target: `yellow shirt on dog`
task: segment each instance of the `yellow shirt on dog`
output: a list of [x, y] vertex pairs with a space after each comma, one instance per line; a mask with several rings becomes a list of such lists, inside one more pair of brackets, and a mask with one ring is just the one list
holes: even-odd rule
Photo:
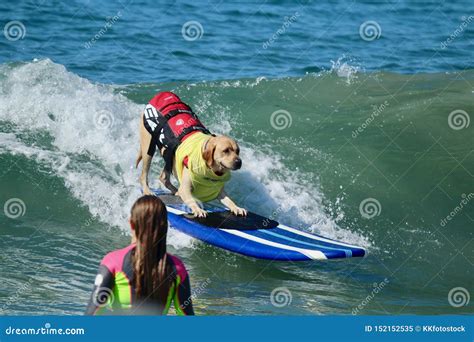
[[216, 199], [226, 182], [230, 180], [231, 176], [229, 171], [220, 176], [216, 175], [207, 165], [202, 155], [202, 147], [211, 136], [205, 134], [200, 132], [196, 132], [183, 141], [178, 147], [175, 154], [176, 162], [176, 171], [178, 180], [181, 183], [184, 164], [184, 159], [188, 156], [187, 167], [191, 174], [192, 186], [192, 195], [199, 200], [203, 202], [207, 202]]

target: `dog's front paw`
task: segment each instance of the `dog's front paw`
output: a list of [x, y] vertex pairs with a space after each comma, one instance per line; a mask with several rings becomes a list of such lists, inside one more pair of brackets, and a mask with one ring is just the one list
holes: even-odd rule
[[231, 209], [230, 209], [233, 214], [239, 216], [247, 216], [247, 210], [243, 208], [237, 207], [237, 206], [235, 207]]
[[195, 217], [203, 218], [207, 217], [207, 212], [198, 206], [196, 205], [191, 207], [192, 212]]

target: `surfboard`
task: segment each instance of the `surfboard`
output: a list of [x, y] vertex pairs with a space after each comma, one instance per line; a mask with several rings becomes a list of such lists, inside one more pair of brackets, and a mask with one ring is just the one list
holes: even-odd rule
[[324, 260], [340, 258], [363, 257], [366, 252], [364, 248], [327, 238], [284, 225], [272, 219], [261, 216], [252, 212], [248, 212], [248, 217], [234, 216], [228, 209], [212, 203], [205, 203], [204, 208], [208, 213], [207, 218], [194, 218], [189, 209], [180, 198], [160, 189], [154, 189], [153, 191], [166, 205], [168, 212], [168, 221], [172, 227], [190, 236], [217, 247], [247, 256], [262, 259], [288, 261]]

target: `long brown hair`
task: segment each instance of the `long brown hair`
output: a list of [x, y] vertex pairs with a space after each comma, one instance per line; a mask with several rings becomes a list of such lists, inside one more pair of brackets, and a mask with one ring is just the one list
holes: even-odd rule
[[166, 241], [168, 226], [167, 213], [166, 206], [157, 196], [145, 195], [138, 199], [132, 207], [130, 220], [136, 236], [136, 247], [133, 255], [133, 259], [135, 295], [139, 302], [157, 305], [162, 309], [165, 307], [168, 295], [174, 276], [171, 263], [167, 261]]

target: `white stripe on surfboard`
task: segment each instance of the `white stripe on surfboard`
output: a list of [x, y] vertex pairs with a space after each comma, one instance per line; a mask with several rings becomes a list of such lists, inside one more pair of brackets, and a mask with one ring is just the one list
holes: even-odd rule
[[317, 241], [322, 241], [337, 245], [353, 248], [362, 249], [361, 247], [344, 243], [342, 242], [336, 241], [322, 237], [313, 235], [297, 229], [286, 226], [282, 224], [279, 224], [278, 228], [280, 228], [294, 233], [303, 236], [310, 238]]
[[181, 210], [176, 209], [168, 206], [166, 206], [168, 212], [170, 212], [177, 215], [186, 214], [186, 212]]
[[328, 259], [323, 252], [315, 250], [311, 250], [300, 248], [289, 246], [274, 242], [258, 237], [247, 234], [241, 231], [230, 229], [219, 229], [222, 231], [256, 242], [266, 245], [286, 250], [296, 251], [314, 260], [319, 259]]

